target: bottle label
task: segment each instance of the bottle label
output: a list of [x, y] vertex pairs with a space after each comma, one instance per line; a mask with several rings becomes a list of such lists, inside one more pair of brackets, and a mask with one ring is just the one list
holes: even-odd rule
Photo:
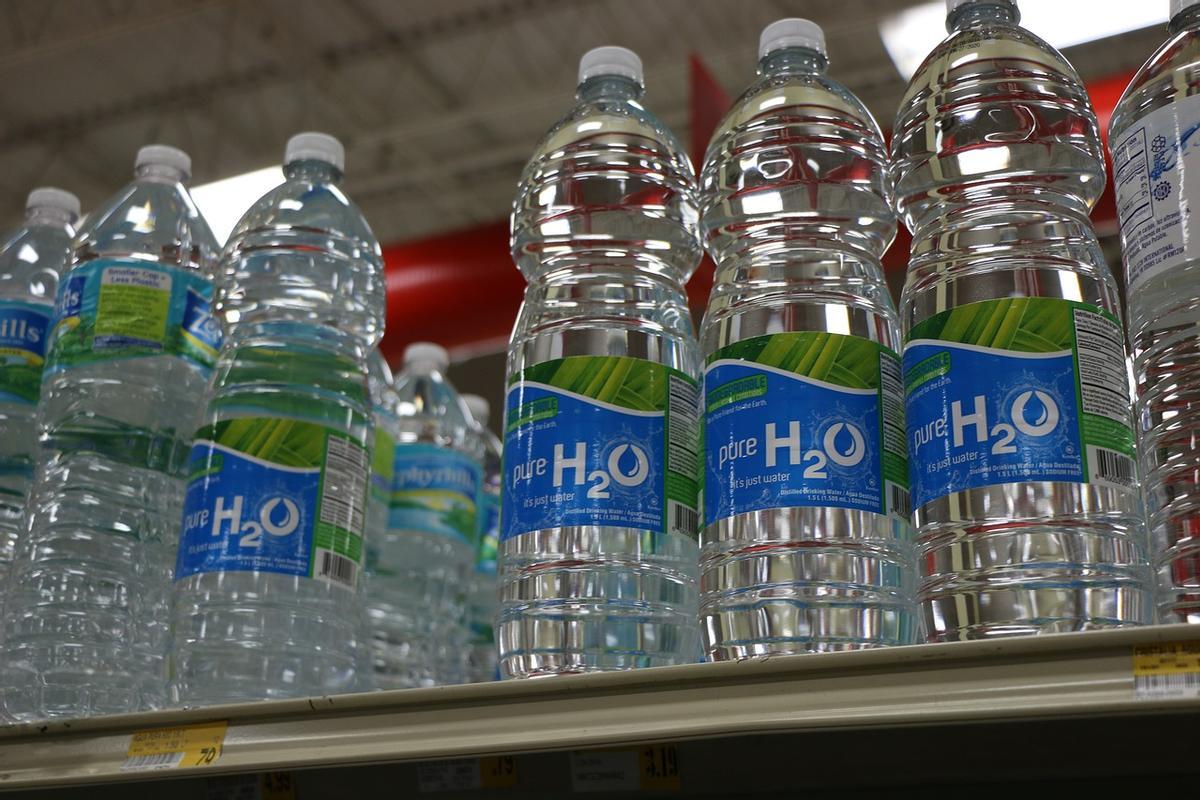
[[1200, 209], [1200, 171], [1200, 134], [1200, 95], [1182, 98], [1145, 116], [1112, 143], [1114, 183], [1126, 270], [1126, 285], [1131, 291], [1150, 278], [1188, 261], [1200, 259], [1200, 243], [1191, 232], [1189, 222], [1192, 211]]
[[1046, 481], [1093, 483], [1134, 491], [1134, 438], [1130, 423], [1130, 397], [1122, 330], [1115, 316], [1088, 304], [1052, 298], [1007, 298], [968, 304], [926, 319], [910, 332], [903, 357], [911, 488], [915, 507], [957, 491], [995, 484]]
[[564, 526], [604, 526], [683, 534], [693, 538], [698, 535], [699, 397], [697, 382], [681, 372], [646, 360], [616, 356], [577, 356], [540, 363], [511, 378], [506, 403], [505, 473], [501, 507], [503, 540], [531, 531]]
[[393, 530], [422, 531], [454, 538], [474, 546], [477, 541], [477, 500], [480, 490], [481, 466], [463, 453], [427, 444], [399, 444], [394, 449], [393, 485], [390, 503], [389, 528]]
[[59, 284], [46, 369], [51, 373], [85, 364], [118, 359], [167, 355], [179, 356], [204, 372], [212, 368], [221, 344], [221, 328], [211, 312], [212, 285], [199, 274], [168, 265], [132, 260], [97, 259], [74, 267]]
[[396, 445], [394, 440], [383, 427], [377, 425], [375, 429], [374, 444], [371, 471], [371, 485], [370, 489], [371, 501], [380, 504], [386, 507], [390, 506], [391, 494], [394, 481], [394, 454]]
[[710, 356], [705, 377], [705, 525], [746, 512], [789, 507], [835, 507], [908, 517], [908, 486], [900, 361], [897, 354], [875, 342], [854, 336], [817, 332], [792, 332], [750, 338], [722, 348]]
[[5, 403], [34, 406], [39, 398], [47, 335], [50, 328], [50, 306], [16, 300], [0, 300], [0, 403]]
[[483, 521], [481, 525], [479, 544], [477, 549], [476, 568], [480, 572], [495, 574], [497, 570], [498, 539], [500, 520], [500, 506], [498, 498], [486, 492], [481, 493], [480, 514]]
[[207, 572], [260, 571], [308, 577], [348, 589], [355, 588], [363, 561], [364, 510], [367, 499], [370, 463], [367, 443], [314, 423], [279, 418], [247, 417], [222, 421], [198, 430], [190, 455], [183, 525], [175, 573], [176, 580]]

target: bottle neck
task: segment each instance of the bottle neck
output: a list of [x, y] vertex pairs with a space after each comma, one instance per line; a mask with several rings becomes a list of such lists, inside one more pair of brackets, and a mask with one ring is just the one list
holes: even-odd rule
[[302, 180], [314, 183], [320, 183], [335, 184], [339, 183], [342, 177], [342, 172], [333, 165], [325, 161], [314, 159], [302, 159], [285, 164], [283, 171], [285, 176], [288, 180]]
[[952, 11], [947, 17], [946, 27], [948, 32], [953, 33], [991, 23], [1005, 23], [1015, 25], [1019, 23], [1020, 15], [1016, 5], [1010, 0], [976, 0], [976, 2], [969, 2]]
[[1169, 25], [1169, 29], [1172, 34], [1176, 34], [1186, 29], [1200, 27], [1200, 2], [1184, 9], [1172, 18]]
[[578, 86], [576, 95], [579, 101], [591, 102], [603, 99], [612, 100], [639, 100], [644, 93], [644, 87], [636, 81], [628, 77], [615, 75], [598, 75], [587, 79]]
[[166, 164], [148, 163], [135, 167], [135, 177], [139, 180], [167, 183], [185, 183], [189, 176], [178, 168]]
[[30, 226], [39, 225], [57, 227], [70, 227], [74, 222], [72, 214], [64, 209], [51, 207], [35, 207], [27, 209], [25, 217], [26, 224]]
[[759, 62], [757, 71], [759, 76], [774, 76], [808, 74], [824, 74], [829, 66], [827, 57], [812, 49], [801, 47], [785, 47], [767, 53]]

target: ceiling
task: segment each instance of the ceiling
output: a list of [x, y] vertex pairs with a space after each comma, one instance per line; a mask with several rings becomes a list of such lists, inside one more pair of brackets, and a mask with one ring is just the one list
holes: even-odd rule
[[[883, 48], [876, 27], [881, 16], [912, 4], [907, 0], [439, 0], [2, 0], [0, 15], [0, 221], [17, 220], [28, 188], [49, 183], [75, 191], [88, 209], [128, 180], [137, 146], [156, 140], [180, 146], [192, 153], [197, 184], [277, 163], [288, 135], [314, 128], [338, 135], [347, 145], [347, 191], [361, 206], [382, 241], [392, 243], [504, 217], [520, 170], [542, 133], [570, 106], [577, 57], [592, 45], [621, 44], [639, 51], [646, 64], [648, 105], [688, 142], [688, 55], [698, 54], [733, 96], [752, 76], [758, 32], [780, 16], [808, 16], [826, 27], [834, 75], [858, 93], [887, 128], [904, 85]], [[1161, 40], [1161, 30], [1146, 30], [1066, 51], [1086, 79], [1134, 70]]]

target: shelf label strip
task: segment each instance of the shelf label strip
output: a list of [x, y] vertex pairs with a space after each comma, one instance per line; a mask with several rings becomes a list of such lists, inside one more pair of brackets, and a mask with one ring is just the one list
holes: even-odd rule
[[1136, 699], [1153, 700], [1184, 697], [1191, 698], [1200, 697], [1200, 641], [1187, 641], [1135, 646], [1133, 652], [1134, 695]]
[[133, 771], [202, 767], [211, 765], [220, 758], [228, 725], [227, 720], [187, 726], [149, 729], [136, 732], [132, 734], [122, 770]]

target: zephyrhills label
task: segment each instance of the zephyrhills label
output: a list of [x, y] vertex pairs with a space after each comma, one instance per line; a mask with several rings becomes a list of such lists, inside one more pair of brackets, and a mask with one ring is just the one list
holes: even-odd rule
[[698, 535], [698, 388], [695, 380], [662, 364], [620, 356], [576, 356], [538, 364], [511, 378], [507, 401], [501, 536], [502, 541], [527, 532], [563, 526], [595, 525]]
[[1190, 223], [1191, 215], [1200, 210], [1200, 95], [1182, 98], [1145, 116], [1112, 143], [1114, 182], [1128, 287], [1134, 289], [1145, 281], [1186, 262], [1200, 259], [1200, 243]]
[[279, 418], [249, 417], [222, 421], [198, 430], [190, 455], [183, 524], [175, 574], [176, 580], [207, 572], [260, 571], [310, 577], [348, 588], [355, 587], [363, 560], [363, 531], [370, 465], [366, 443], [315, 423]]
[[857, 337], [821, 332], [793, 332], [751, 338], [718, 350], [710, 358], [705, 377], [705, 525], [744, 513], [785, 507], [833, 507], [907, 516], [907, 469], [904, 450], [902, 388], [898, 355], [875, 342]]
[[59, 284], [46, 369], [51, 373], [82, 364], [128, 358], [165, 355], [178, 356], [205, 372], [213, 366], [221, 343], [221, 327], [211, 313], [212, 284], [198, 274], [173, 266], [129, 259], [98, 259], [75, 266]]
[[914, 508], [956, 491], [996, 484], [1037, 481], [1097, 483], [1132, 491], [1135, 484], [1133, 437], [1123, 335], [1116, 318], [1092, 305], [1052, 298], [1007, 298], [969, 304], [931, 317], [911, 330], [903, 358], [907, 405], [907, 434]]
[[402, 443], [394, 448], [393, 484], [389, 512], [389, 528], [396, 530], [423, 531], [458, 539], [473, 546], [478, 542], [478, 497], [480, 492], [481, 470], [479, 464], [465, 454], [428, 444]]
[[50, 306], [16, 300], [0, 300], [0, 402], [35, 406], [39, 397], [46, 342], [50, 321]]

